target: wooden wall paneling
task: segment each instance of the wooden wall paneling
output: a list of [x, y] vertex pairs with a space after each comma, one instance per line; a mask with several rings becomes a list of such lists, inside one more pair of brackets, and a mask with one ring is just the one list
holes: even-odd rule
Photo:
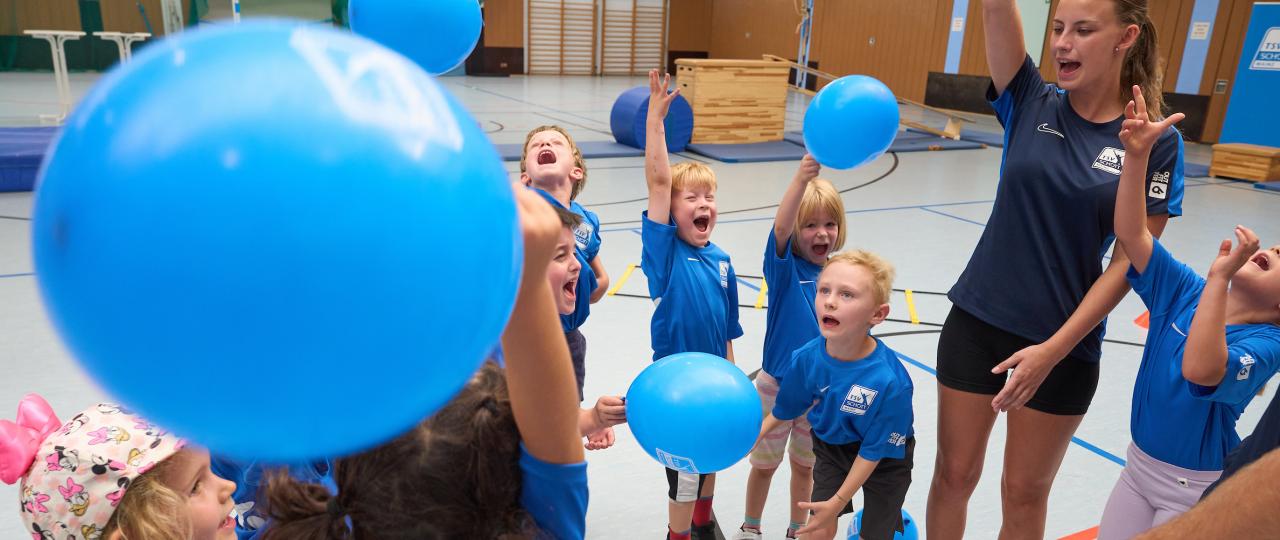
[[821, 69], [837, 75], [863, 74], [879, 78], [898, 95], [909, 99], [923, 100], [928, 71], [941, 69], [945, 59], [946, 33], [937, 30], [947, 28], [951, 7], [944, 1], [891, 3], [874, 0], [851, 0], [839, 2], [820, 2], [816, 6], [812, 59], [817, 61]]
[[711, 45], [712, 11], [713, 0], [676, 0], [669, 3], [669, 37], [668, 41], [669, 49], [675, 51], [710, 51]]
[[967, 11], [959, 71], [960, 74], [984, 76], [989, 76], [989, 70], [987, 64], [985, 48], [985, 28], [982, 16], [982, 0], [969, 0]]
[[529, 15], [525, 25], [528, 33], [529, 61], [527, 72], [532, 74], [588, 75], [596, 74], [596, 0], [528, 0]]
[[524, 0], [486, 0], [484, 9], [485, 41], [484, 46], [489, 47], [507, 47], [520, 48], [524, 47]]
[[24, 30], [49, 30], [78, 31], [82, 30], [79, 7], [77, 0], [0, 0], [0, 13], [14, 13], [13, 20], [0, 22], [0, 35], [23, 35]]
[[[801, 19], [794, 0], [715, 0], [711, 12], [710, 58], [733, 59], [760, 59], [762, 54], [773, 54], [787, 58], [794, 58], [798, 45], [797, 27]], [[838, 4], [855, 3], [848, 0], [826, 0], [817, 2], [819, 11], [824, 4]]]
[[1218, 79], [1228, 80], [1226, 93], [1220, 94], [1211, 93], [1209, 108], [1202, 134], [1201, 142], [1217, 142], [1221, 134], [1221, 130], [1230, 96], [1235, 84], [1235, 77], [1253, 5], [1257, 1], [1245, 0], [1220, 0], [1225, 4], [1230, 4], [1229, 16], [1225, 20], [1220, 14], [1215, 23], [1215, 35], [1222, 32], [1224, 42], [1219, 57], [1209, 57], [1208, 65], [1214, 67], [1205, 69], [1205, 78], [1214, 82]]
[[[1252, 6], [1253, 2], [1245, 1], [1220, 1], [1215, 18], [1210, 44], [1203, 69], [1199, 88], [1197, 93], [1201, 95], [1212, 95], [1218, 65], [1214, 61], [1222, 56], [1224, 49], [1231, 37], [1238, 37], [1238, 41], [1233, 48], [1238, 49], [1243, 45], [1244, 28], [1239, 28], [1240, 32], [1228, 36], [1229, 28], [1223, 28], [1221, 23], [1232, 19], [1233, 11], [1237, 8], [1237, 4]], [[1248, 9], [1243, 16], [1247, 17]], [[1242, 24], [1247, 24], [1246, 18]], [[1234, 61], [1232, 73], [1234, 76]]]

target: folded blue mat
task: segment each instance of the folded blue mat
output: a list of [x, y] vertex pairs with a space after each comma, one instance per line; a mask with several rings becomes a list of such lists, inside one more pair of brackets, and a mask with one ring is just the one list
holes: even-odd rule
[[[611, 141], [575, 141], [583, 155], [584, 159], [596, 158], [643, 157], [645, 151]], [[504, 161], [519, 161], [524, 144], [517, 143], [515, 144], [500, 144], [494, 145]]]
[[1184, 177], [1194, 178], [1209, 177], [1209, 166], [1201, 164], [1188, 162], [1184, 162]]
[[32, 191], [40, 164], [58, 130], [57, 127], [0, 128], [0, 192], [23, 191]]
[[803, 158], [806, 152], [804, 147], [785, 140], [754, 143], [724, 144], [690, 144], [686, 147], [688, 151], [728, 163], [742, 163], [780, 161], [797, 161]]
[[1270, 182], [1259, 182], [1254, 184], [1254, 188], [1269, 191], [1273, 191], [1280, 192], [1280, 181], [1274, 181]]

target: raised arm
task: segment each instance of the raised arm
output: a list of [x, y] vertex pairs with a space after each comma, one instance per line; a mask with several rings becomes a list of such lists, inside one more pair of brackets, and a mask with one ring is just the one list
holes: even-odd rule
[[548, 203], [531, 190], [516, 187], [515, 192], [524, 238], [524, 270], [515, 305], [502, 339], [510, 399], [520, 436], [529, 454], [541, 461], [556, 464], [583, 462], [583, 449], [580, 443], [578, 396], [568, 348], [545, 273], [561, 227], [559, 219]]
[[1228, 358], [1228, 351], [1225, 334], [1227, 294], [1230, 280], [1259, 248], [1259, 240], [1251, 230], [1242, 226], [1236, 226], [1235, 233], [1238, 243], [1233, 250], [1231, 240], [1222, 240], [1217, 258], [1211, 267], [1188, 333], [1183, 359], [1182, 372], [1185, 379], [1198, 385], [1211, 387], [1219, 385], [1225, 375]]
[[1014, 0], [983, 0], [983, 23], [985, 31], [985, 46], [990, 74], [997, 94], [1001, 94], [1019, 70], [1027, 54], [1022, 29], [1022, 21]]
[[797, 171], [786, 191], [775, 215], [774, 228], [774, 233], [777, 257], [783, 257], [787, 242], [793, 232], [801, 201], [806, 187], [820, 173], [820, 166], [814, 157], [809, 154], [805, 154]]
[[659, 224], [669, 224], [671, 197], [671, 177], [669, 159], [665, 138], [664, 120], [668, 112], [671, 103], [679, 93], [679, 87], [668, 93], [667, 88], [670, 82], [670, 74], [663, 74], [660, 78], [658, 69], [651, 69], [649, 75], [650, 97], [646, 123], [645, 173], [648, 190], [648, 219]]
[[1113, 217], [1116, 239], [1127, 255], [1132, 266], [1139, 272], [1145, 272], [1153, 247], [1153, 238], [1146, 224], [1146, 180], [1151, 150], [1162, 134], [1185, 115], [1177, 113], [1160, 122], [1149, 122], [1145, 100], [1139, 87], [1135, 84], [1132, 88], [1133, 98], [1126, 107], [1124, 121], [1119, 137], [1125, 148], [1125, 152]]

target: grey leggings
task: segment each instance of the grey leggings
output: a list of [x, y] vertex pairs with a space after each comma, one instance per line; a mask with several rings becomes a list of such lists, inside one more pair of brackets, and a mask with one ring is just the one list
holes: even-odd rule
[[1098, 533], [1098, 540], [1115, 540], [1128, 539], [1172, 519], [1187, 510], [1199, 500], [1201, 493], [1221, 475], [1221, 471], [1195, 471], [1174, 466], [1155, 459], [1131, 444], [1127, 454], [1127, 462], [1107, 502]]

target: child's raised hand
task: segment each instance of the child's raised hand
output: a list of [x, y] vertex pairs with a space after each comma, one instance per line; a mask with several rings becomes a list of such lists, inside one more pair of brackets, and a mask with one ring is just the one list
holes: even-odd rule
[[524, 242], [524, 274], [527, 279], [530, 275], [537, 276], [543, 275], [554, 253], [562, 226], [559, 218], [548, 202], [533, 191], [517, 183], [512, 183], [513, 194], [514, 194]]
[[1259, 248], [1260, 242], [1254, 233], [1246, 227], [1238, 225], [1235, 229], [1235, 235], [1237, 239], [1237, 244], [1233, 249], [1231, 240], [1223, 240], [1220, 246], [1218, 256], [1212, 264], [1209, 273], [1209, 277], [1219, 277], [1229, 279], [1245, 265]]
[[1125, 148], [1126, 153], [1149, 153], [1153, 145], [1168, 128], [1185, 117], [1184, 113], [1176, 113], [1159, 122], [1153, 122], [1149, 120], [1146, 102], [1139, 86], [1134, 85], [1132, 90], [1134, 98], [1126, 105], [1125, 117], [1119, 137]]
[[800, 165], [796, 173], [796, 179], [805, 182], [815, 179], [820, 173], [821, 166], [811, 154], [806, 153], [803, 157]]
[[670, 74], [664, 74], [659, 75], [659, 70], [655, 68], [649, 71], [649, 85], [650, 89], [649, 112], [650, 116], [656, 114], [658, 118], [665, 118], [669, 110], [671, 102], [679, 95], [680, 89], [676, 88], [668, 93], [667, 89], [670, 82]]
[[625, 400], [620, 396], [611, 396], [607, 395], [598, 398], [597, 402], [593, 409], [593, 415], [597, 425], [602, 426], [609, 427], [627, 422]]

